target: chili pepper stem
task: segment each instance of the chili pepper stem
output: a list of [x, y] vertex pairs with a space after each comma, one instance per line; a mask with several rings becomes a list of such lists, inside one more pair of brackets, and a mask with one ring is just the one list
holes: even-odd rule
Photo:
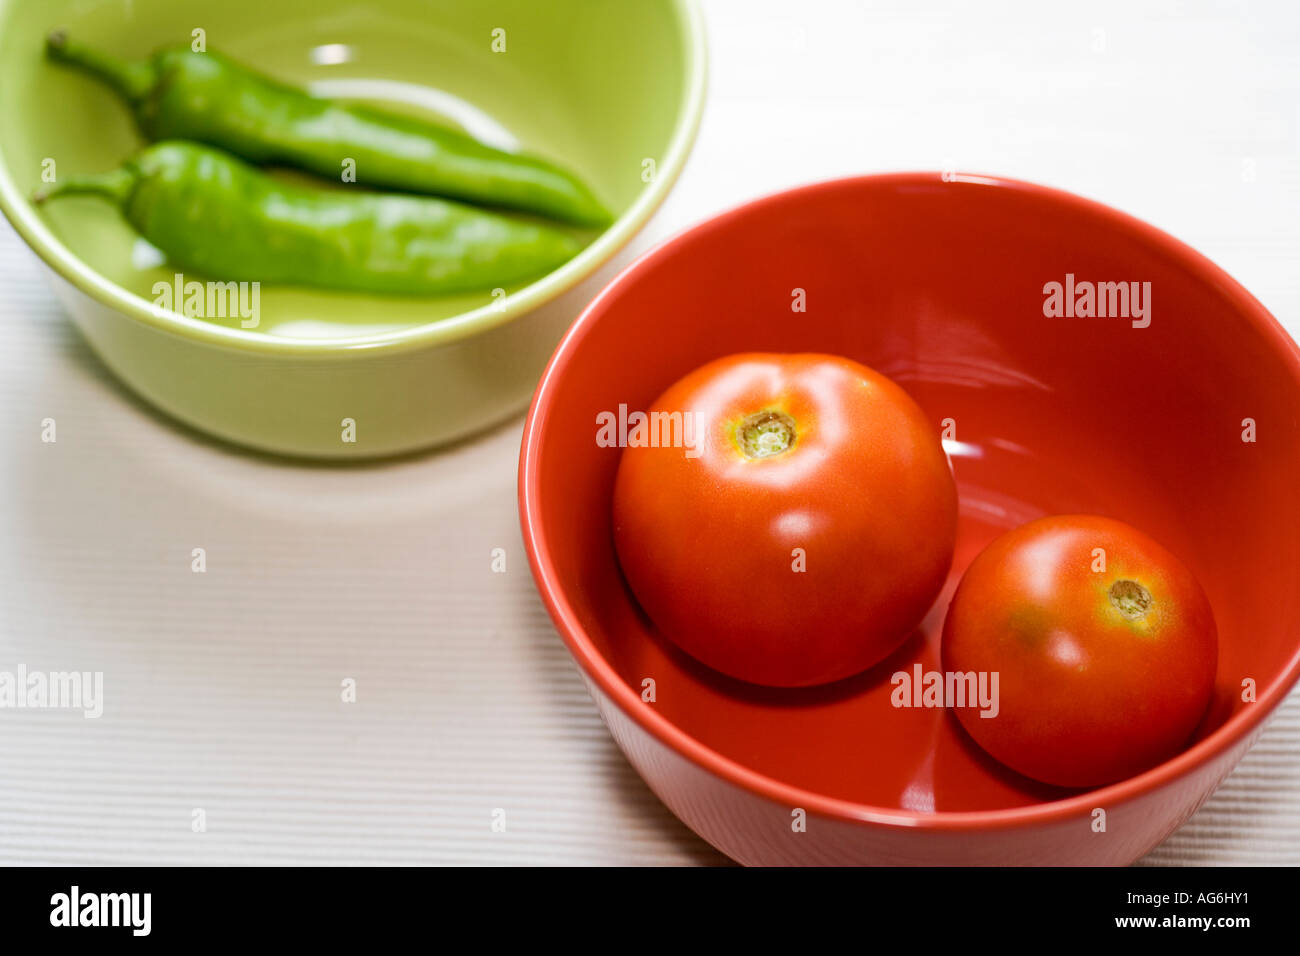
[[47, 55], [52, 59], [80, 67], [105, 80], [132, 104], [145, 97], [155, 85], [157, 78], [154, 67], [148, 61], [125, 61], [83, 45], [70, 39], [65, 30], [55, 30], [48, 35], [46, 45]]
[[34, 203], [41, 204], [50, 199], [71, 195], [95, 195], [111, 200], [120, 206], [125, 203], [136, 183], [136, 176], [127, 168], [117, 168], [104, 173], [69, 177], [49, 188], [38, 191], [33, 197]]

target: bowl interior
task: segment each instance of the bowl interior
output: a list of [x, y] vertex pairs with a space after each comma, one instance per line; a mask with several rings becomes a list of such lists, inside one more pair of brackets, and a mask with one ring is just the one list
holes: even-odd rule
[[[190, 43], [193, 30], [202, 28], [208, 46], [270, 75], [330, 95], [372, 102], [393, 110], [426, 115], [499, 146], [535, 151], [572, 169], [620, 216], [654, 186], [641, 180], [644, 157], [664, 163], [690, 97], [691, 54], [685, 8], [673, 0], [613, 4], [563, 0], [542, 4], [520, 0], [386, 0], [364, 4], [348, 0], [247, 0], [178, 4], [164, 0], [51, 0], [37, 4], [0, 0], [0, 160], [24, 202], [40, 184], [43, 161], [53, 159], [60, 175], [110, 169], [144, 143], [125, 105], [103, 85], [82, 73], [44, 61], [45, 34], [58, 27], [121, 57], [144, 57], [160, 46]], [[379, 296], [268, 286], [262, 289], [260, 334], [301, 339], [355, 338], [418, 326], [497, 303], [488, 291], [435, 298]], [[68, 198], [38, 213], [65, 251], [107, 279], [151, 304], [155, 281], [171, 282], [175, 272], [107, 203], [91, 198]], [[594, 268], [600, 248], [590, 247], [565, 269], [576, 279], [587, 259]], [[493, 52], [493, 30], [505, 30], [505, 52]], [[208, 320], [239, 328], [237, 318]]]
[[[1156, 230], [1093, 203], [1023, 184], [908, 174], [841, 181], [771, 197], [712, 221], [650, 255], [607, 290], [565, 340], [537, 398], [525, 462], [525, 519], [533, 528], [543, 586], [582, 626], [568, 638], [580, 661], [607, 663], [630, 690], [625, 706], [647, 708], [720, 756], [786, 785], [875, 807], [923, 812], [997, 810], [1060, 798], [1073, 793], [1028, 781], [986, 757], [944, 710], [891, 707], [891, 674], [915, 666], [939, 670], [939, 633], [951, 593], [972, 556], [1001, 531], [1048, 513], [1089, 512], [1117, 517], [1143, 529], [1184, 559], [1207, 589], [1221, 633], [1216, 695], [1196, 738], [1209, 736], [1243, 708], [1241, 681], [1252, 678], [1261, 697], [1281, 682], [1296, 660], [1300, 529], [1300, 364], [1293, 344], [1255, 300], [1208, 262]], [[921, 627], [892, 657], [865, 674], [825, 687], [799, 691], [761, 689], [729, 680], [693, 662], [654, 632], [620, 576], [611, 540], [609, 505], [619, 451], [595, 444], [598, 412], [645, 408], [670, 382], [710, 359], [743, 350], [817, 351], [847, 355], [903, 384], [936, 424], [951, 418], [956, 432], [948, 443], [962, 501], [957, 552], [947, 587]], [[1069, 275], [1084, 280], [1151, 282], [1149, 327], [1135, 328], [1131, 319], [1045, 317], [1044, 285]], [[656, 680], [657, 702], [636, 704], [646, 677]], [[791, 311], [795, 289], [805, 290], [807, 312]], [[1256, 421], [1256, 441], [1242, 441], [1245, 418]]]

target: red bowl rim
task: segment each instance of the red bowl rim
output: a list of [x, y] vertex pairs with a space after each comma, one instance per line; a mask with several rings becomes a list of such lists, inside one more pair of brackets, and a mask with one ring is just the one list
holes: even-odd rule
[[1300, 677], [1300, 643], [1281, 677], [1264, 690], [1253, 706], [1243, 709], [1202, 740], [1175, 757], [1133, 778], [1058, 800], [998, 810], [921, 812], [879, 807], [812, 792], [751, 769], [701, 743], [640, 699], [640, 695], [622, 680], [585, 633], [558, 580], [539, 513], [538, 464], [553, 391], [579, 345], [606, 306], [632, 278], [668, 250], [690, 242], [752, 212], [800, 197], [865, 184], [899, 187], [956, 182], [1009, 190], [1099, 217], [1132, 234], [1221, 288], [1245, 317], [1286, 357], [1294, 381], [1300, 384], [1300, 349], [1280, 324], [1243, 286], [1194, 249], [1150, 224], [1098, 202], [1053, 188], [998, 176], [928, 172], [897, 172], [846, 177], [782, 190], [745, 203], [691, 226], [652, 248], [626, 267], [584, 310], [560, 342], [537, 387], [524, 427], [519, 465], [518, 498], [524, 544], [538, 589], [564, 644], [592, 682], [634, 722], [667, 747], [699, 767], [751, 793], [785, 806], [796, 806], [827, 817], [876, 825], [944, 831], [963, 831], [1047, 824], [1090, 813], [1097, 805], [1114, 806], [1143, 796], [1199, 769], [1240, 742], [1280, 704]]

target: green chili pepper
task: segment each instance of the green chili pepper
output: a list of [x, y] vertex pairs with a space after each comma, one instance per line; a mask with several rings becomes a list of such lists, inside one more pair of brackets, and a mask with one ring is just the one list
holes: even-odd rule
[[146, 148], [118, 168], [102, 174], [68, 178], [35, 197], [37, 202], [73, 194], [96, 194], [115, 202], [135, 229], [179, 267], [228, 281], [258, 281], [399, 294], [440, 294], [502, 286], [549, 271], [574, 256], [581, 244], [560, 230], [514, 220], [460, 204], [432, 198], [367, 192], [355, 187], [316, 189], [285, 185], [221, 151], [190, 142], [162, 142]]
[[80, 66], [110, 83], [129, 103], [142, 131], [150, 140], [189, 139], [222, 148], [257, 164], [275, 163], [302, 168], [330, 178], [339, 179], [344, 158], [355, 161], [358, 181], [373, 187], [447, 196], [475, 203], [524, 210], [581, 225], [604, 226], [612, 219], [609, 213], [589, 189], [572, 174], [540, 158], [498, 150], [453, 130], [359, 105], [333, 102], [276, 82], [212, 52], [194, 52], [184, 47], [161, 50], [147, 60], [126, 62], [80, 45], [58, 30], [47, 38], [47, 53], [52, 59]]

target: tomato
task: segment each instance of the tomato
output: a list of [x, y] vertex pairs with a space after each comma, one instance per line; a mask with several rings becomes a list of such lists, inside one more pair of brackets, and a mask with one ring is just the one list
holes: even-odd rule
[[1146, 770], [1176, 754], [1189, 741], [1212, 697], [1217, 661], [1216, 627], [1208, 599], [1190, 571], [1163, 547], [1127, 524], [1102, 517], [1071, 515], [1038, 519], [1001, 536], [977, 556], [961, 580], [947, 613], [942, 642], [943, 667], [949, 673], [998, 672], [997, 716], [983, 718], [973, 706], [954, 708], [970, 736], [989, 754], [1024, 775], [1051, 784], [1074, 787], [1107, 784]]
[[698, 660], [732, 677], [762, 685], [794, 687], [831, 682], [864, 670], [896, 649], [921, 620], [943, 585], [953, 556], [957, 492], [936, 426], [900, 387], [876, 372], [845, 358], [813, 354], [741, 354], [714, 361], [673, 384], [651, 407], [650, 414], [684, 413], [699, 424], [697, 448], [627, 446], [620, 459], [613, 499], [614, 539], [621, 567], [640, 604], [661, 633]]

